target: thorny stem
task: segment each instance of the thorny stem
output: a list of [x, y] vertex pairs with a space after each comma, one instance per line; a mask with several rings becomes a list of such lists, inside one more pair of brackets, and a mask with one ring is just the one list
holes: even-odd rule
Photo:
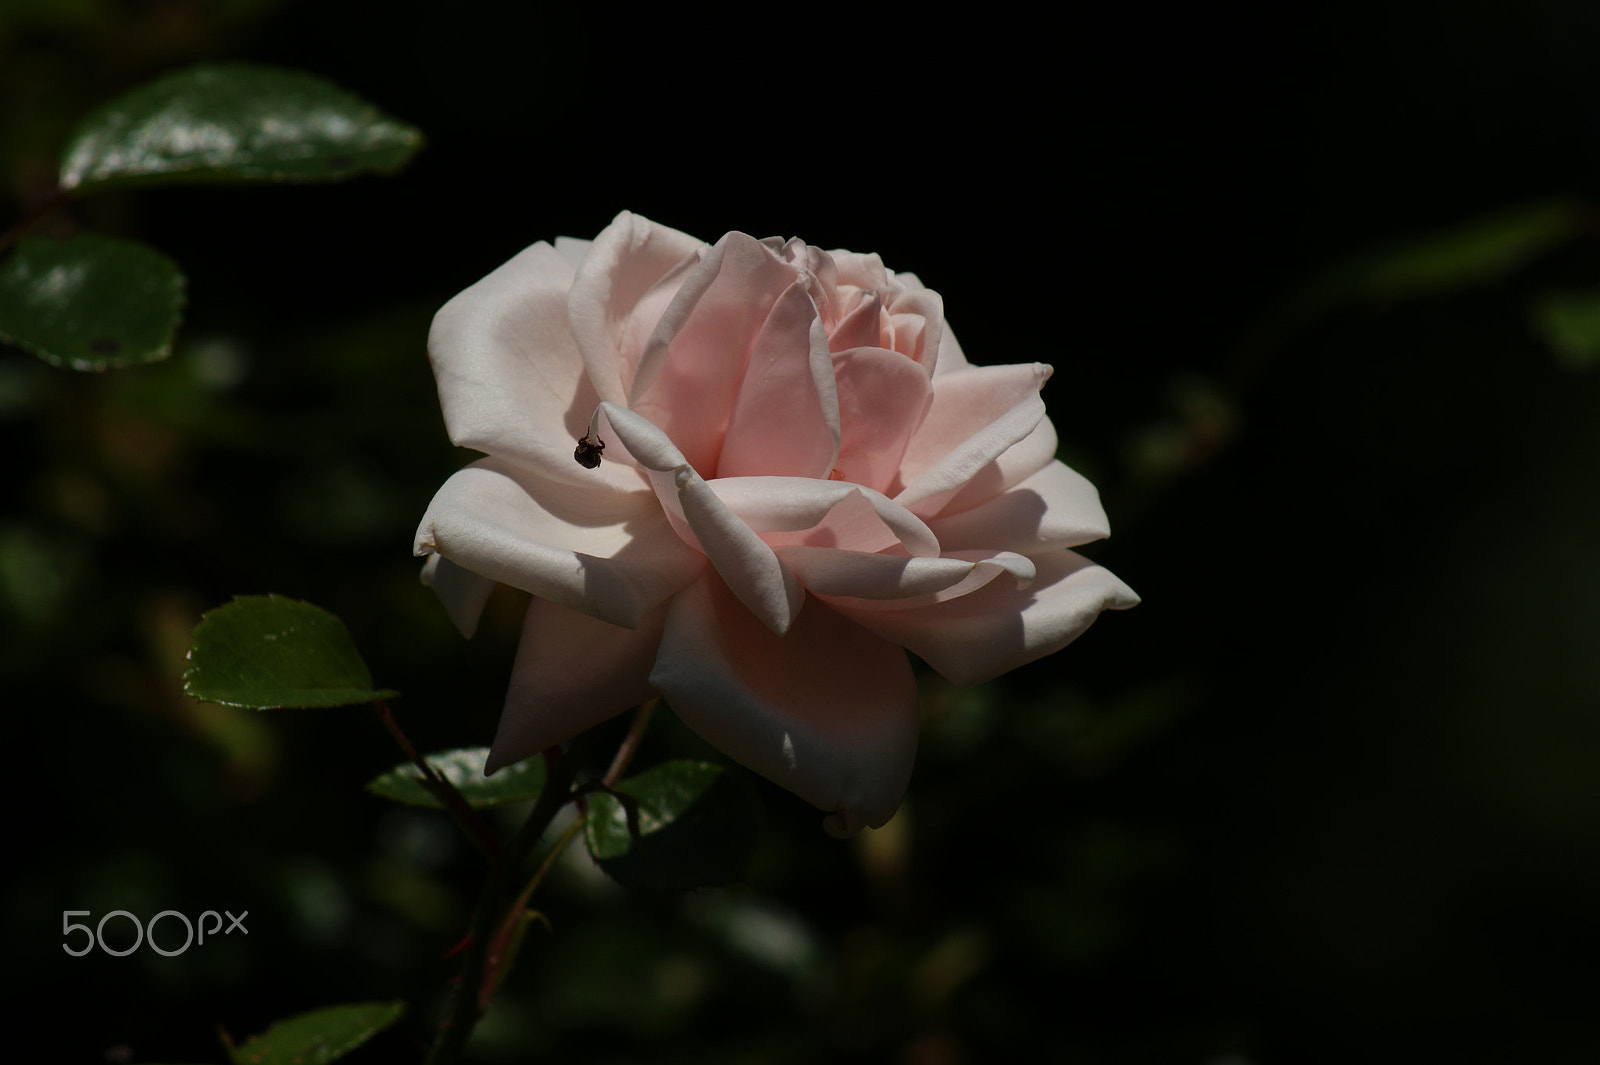
[[[497, 931], [488, 961], [489, 970], [496, 971], [505, 960], [503, 955], [533, 895], [564, 850], [584, 827], [586, 814], [580, 811], [549, 851], [535, 873], [513, 903]], [[653, 698], [641, 706], [601, 783], [602, 788], [610, 788], [619, 779], [635, 755], [660, 699]], [[492, 988], [485, 985], [480, 1008], [486, 1008]]]
[[[553, 845], [528, 883], [508, 908], [501, 909], [516, 870], [527, 852], [535, 846], [561, 808], [577, 794], [572, 786], [580, 759], [553, 747], [545, 752], [547, 780], [526, 822], [503, 851], [502, 861], [492, 862], [472, 925], [451, 1010], [426, 1061], [428, 1065], [443, 1065], [455, 1061], [505, 973], [506, 954], [530, 899], [561, 854], [584, 826], [583, 814], [575, 818]], [[659, 699], [651, 699], [640, 708], [601, 783], [608, 788], [620, 778], [638, 749]]]
[[490, 865], [462, 957], [459, 980], [452, 1001], [449, 1015], [442, 1025], [427, 1059], [427, 1065], [442, 1065], [456, 1061], [481, 1013], [480, 994], [488, 952], [503, 911], [502, 906], [510, 890], [516, 864], [521, 855], [517, 845], [530, 838], [535, 843], [569, 798], [577, 760], [562, 756], [556, 747], [544, 753], [547, 771], [545, 784], [527, 820], [505, 853], [505, 860]]
[[502, 851], [501, 841], [454, 786], [420, 755], [394, 719], [392, 712], [383, 699], [372, 702], [380, 720], [405, 755], [418, 769], [423, 784], [445, 807], [460, 828], [484, 854], [492, 866], [500, 864]]

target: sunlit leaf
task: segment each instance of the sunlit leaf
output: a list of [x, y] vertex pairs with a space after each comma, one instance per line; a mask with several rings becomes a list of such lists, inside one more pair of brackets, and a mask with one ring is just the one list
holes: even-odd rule
[[[542, 757], [530, 758], [502, 768], [489, 778], [483, 772], [489, 749], [480, 747], [451, 750], [425, 756], [425, 760], [462, 793], [471, 806], [482, 807], [536, 799], [543, 788], [545, 777], [545, 763]], [[421, 775], [416, 766], [408, 763], [399, 765], [370, 782], [366, 789], [379, 797], [412, 805], [441, 807], [442, 803], [421, 783]]]
[[80, 370], [102, 370], [162, 360], [169, 355], [184, 299], [184, 278], [174, 262], [141, 243], [84, 233], [68, 240], [26, 235], [0, 262], [0, 338], [22, 347], [50, 363]]
[[232, 706], [259, 709], [287, 707], [328, 707], [362, 703], [396, 695], [391, 691], [373, 689], [371, 675], [344, 624], [332, 614], [311, 604], [276, 596], [243, 596], [206, 614], [194, 632], [184, 683], [186, 693], [196, 698]]
[[757, 798], [745, 777], [716, 764], [674, 759], [621, 782], [613, 789], [633, 802], [633, 817], [624, 799], [602, 792], [590, 797], [585, 828], [587, 847], [600, 866], [621, 883], [651, 890], [681, 890], [725, 884], [739, 877], [748, 863], [759, 828]]
[[204, 64], [182, 70], [132, 91], [94, 111], [76, 129], [62, 156], [59, 181], [64, 189], [85, 189], [128, 184], [263, 181], [307, 182], [341, 180], [364, 172], [389, 173], [401, 167], [422, 144], [422, 134], [336, 85], [308, 73], [255, 64]]
[[1576, 370], [1600, 367], [1600, 289], [1583, 292], [1552, 293], [1535, 303], [1532, 309], [1534, 323], [1554, 351], [1559, 361], [1568, 368]]
[[396, 1022], [404, 1012], [405, 1006], [402, 1002], [379, 1002], [335, 1006], [300, 1014], [280, 1022], [261, 1035], [229, 1051], [232, 1061], [251, 1065], [326, 1065], [344, 1056]]

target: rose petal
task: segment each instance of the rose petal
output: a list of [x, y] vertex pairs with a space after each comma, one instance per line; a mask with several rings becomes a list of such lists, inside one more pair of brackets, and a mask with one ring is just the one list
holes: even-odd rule
[[901, 649], [867, 632], [813, 600], [784, 638], [749, 624], [739, 603], [717, 582], [701, 582], [679, 594], [669, 606], [658, 658], [649, 680], [686, 724], [738, 761], [822, 809], [856, 816], [873, 825], [882, 825], [894, 813], [904, 793], [914, 761], [919, 722], [916, 683]]
[[781, 634], [787, 630], [800, 610], [805, 595], [797, 580], [759, 536], [717, 496], [660, 429], [635, 412], [605, 402], [598, 413], [620, 446], [645, 469], [666, 517], [683, 542], [701, 550], [734, 593], [771, 631]]
[[483, 610], [495, 586], [496, 582], [457, 565], [437, 553], [429, 553], [426, 558], [421, 576], [424, 584], [432, 588], [445, 606], [447, 615], [465, 637], [470, 638], [474, 635]]
[[940, 517], [970, 509], [1025, 481], [1054, 462], [1059, 441], [1052, 422], [1045, 416], [1024, 438], [997, 456], [974, 474], [970, 480], [952, 495], [948, 495], [935, 516]]
[[954, 372], [967, 369], [971, 367], [950, 326], [947, 319], [942, 324], [936, 363], [934, 367], [934, 376], [939, 377]]
[[831, 349], [841, 352], [853, 348], [862, 347], [883, 348], [882, 320], [884, 299], [883, 294], [876, 291], [852, 291], [854, 302], [838, 320], [829, 337]]
[[840, 446], [834, 470], [839, 478], [889, 494], [900, 491], [899, 472], [908, 444], [930, 407], [932, 392], [926, 373], [904, 355], [875, 346], [839, 352], [832, 358], [839, 399]]
[[835, 264], [840, 285], [848, 285], [867, 290], [885, 290], [891, 285], [891, 275], [884, 266], [880, 256], [875, 253], [859, 253], [841, 249], [828, 252]]
[[800, 279], [804, 282], [828, 333], [831, 334], [838, 317], [833, 301], [838, 286], [837, 271], [831, 256], [820, 249], [809, 246], [797, 238], [782, 242], [779, 238], [769, 238], [761, 242], [777, 253], [785, 261], [793, 265], [800, 273]]
[[716, 473], [718, 477], [761, 474], [827, 478], [840, 447], [840, 413], [828, 340], [804, 279], [794, 281], [774, 305], [754, 342], [721, 450]]
[[620, 628], [537, 597], [531, 601], [524, 623], [504, 709], [485, 769], [486, 774], [540, 752], [645, 701], [651, 694], [648, 678], [659, 645], [666, 608], [660, 607], [641, 619], [637, 629]]
[[695, 238], [624, 211], [596, 238], [572, 281], [565, 305], [571, 334], [596, 392], [595, 403], [602, 399], [622, 403], [635, 370], [627, 357], [639, 349], [623, 342], [635, 306], [662, 279], [707, 246]]
[[1053, 461], [1014, 487], [960, 513], [943, 513], [928, 523], [945, 550], [989, 548], [1010, 550], [1029, 554], [1088, 543], [1109, 536], [1109, 524], [1094, 484], [1061, 462]]
[[556, 238], [554, 245], [557, 252], [576, 270], [588, 255], [594, 243], [592, 240], [564, 236]]
[[850, 482], [777, 477], [722, 478], [709, 483], [712, 491], [750, 528], [772, 544], [798, 543], [868, 552], [897, 548], [915, 556], [935, 556], [940, 553], [938, 541], [921, 519], [878, 492]]
[[[961, 551], [949, 553], [938, 561], [949, 567], [943, 571], [950, 580], [942, 587], [918, 588], [916, 594], [899, 598], [883, 595], [870, 595], [861, 590], [852, 590], [842, 579], [808, 585], [808, 590], [819, 596], [845, 616], [855, 618], [863, 612], [899, 611], [929, 606], [973, 593], [1003, 575], [1008, 577], [1012, 586], [1025, 587], [1036, 578], [1036, 565], [1027, 557], [1013, 552], [999, 551]], [[851, 571], [866, 569], [859, 563], [850, 563]]]
[[589, 382], [567, 324], [566, 293], [574, 275], [570, 263], [547, 243], [532, 246], [448, 302], [433, 319], [428, 345], [448, 434], [453, 443], [506, 458], [549, 479], [627, 491], [635, 486], [617, 470], [593, 475], [572, 461], [572, 449], [599, 397]]
[[1086, 630], [1102, 610], [1132, 607], [1140, 600], [1130, 588], [1108, 571], [1073, 552], [1064, 549], [1034, 557], [1038, 577], [1025, 590], [1003, 580], [993, 580], [975, 592], [930, 606], [905, 610], [851, 611], [851, 619], [887, 639], [906, 647], [951, 681], [961, 685], [980, 683], [1061, 649]]
[[1052, 373], [1048, 365], [1036, 363], [973, 368], [934, 379], [930, 410], [908, 446], [900, 477], [906, 487], [894, 497], [897, 502], [924, 516], [932, 516], [990, 462], [1029, 435], [1046, 415], [1039, 389]]
[[829, 548], [791, 545], [774, 548], [782, 560], [795, 572], [809, 592], [822, 596], [883, 601], [889, 606], [920, 602], [934, 602], [945, 597], [942, 593], [963, 594], [970, 589], [962, 587], [982, 565], [993, 570], [984, 574], [982, 584], [1002, 571], [1025, 583], [1032, 580], [1036, 570], [1031, 560], [1019, 554], [1005, 553], [971, 560], [957, 557], [914, 557], [902, 555], [873, 554]]
[[536, 482], [488, 458], [460, 470], [442, 486], [426, 512], [416, 537], [416, 553], [436, 552], [464, 569], [618, 625], [632, 628], [644, 614], [695, 578], [705, 560], [676, 536], [650, 494], [639, 490], [629, 495], [600, 494], [569, 486]]
[[661, 428], [698, 471], [714, 471], [751, 349], [775, 304], [795, 280], [798, 272], [758, 240], [737, 232], [727, 234], [690, 270], [645, 346], [629, 391], [628, 406]]
[[907, 356], [931, 377], [936, 367], [943, 330], [943, 302], [938, 293], [922, 288], [897, 292], [887, 305], [888, 319], [893, 332], [893, 349]]

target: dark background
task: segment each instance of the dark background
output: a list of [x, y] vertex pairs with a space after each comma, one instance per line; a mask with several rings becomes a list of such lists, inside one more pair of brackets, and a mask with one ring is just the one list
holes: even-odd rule
[[[412, 735], [426, 749], [487, 743], [504, 689], [520, 605], [498, 601], [478, 638], [461, 642], [417, 577], [409, 540], [432, 491], [464, 460], [445, 440], [423, 349], [429, 318], [443, 301], [536, 239], [594, 235], [623, 207], [710, 240], [730, 228], [879, 253], [935, 288], [973, 361], [1054, 363], [1046, 397], [1067, 459], [1101, 487], [1115, 535], [1089, 550], [1145, 596], [1062, 653], [975, 690], [928, 681], [925, 743], [903, 818], [852, 846], [823, 838], [815, 811], [763, 784], [764, 841], [743, 885], [680, 899], [629, 898], [565, 866], [541, 897], [551, 919], [480, 1032], [479, 1061], [952, 1063], [1009, 1060], [1266, 1063], [1600, 1060], [1593, 1010], [1600, 943], [1600, 368], [1557, 357], [1529, 314], [1544, 293], [1600, 286], [1592, 237], [1424, 292], [1298, 297], [1337, 264], [1537, 200], [1600, 195], [1600, 10], [1584, 2], [1127, 5], [1038, 22], [967, 12], [952, 22], [918, 8], [722, 16], [492, 3], [0, 1], [0, 226], [44, 194], [71, 123], [103, 99], [198, 58], [258, 59], [322, 73], [426, 131], [429, 147], [398, 177], [318, 187], [180, 189], [108, 194], [76, 205], [65, 222], [153, 242], [190, 277], [185, 330], [169, 363], [102, 376], [70, 374], [0, 351], [0, 658], [8, 732], [7, 999], [19, 1006], [8, 1037], [60, 1061], [220, 1061], [216, 1024], [241, 1038], [286, 1015], [337, 1002], [408, 997], [412, 1016], [350, 1061], [416, 1061], [476, 884], [476, 859], [436, 817], [388, 808], [359, 789], [396, 757], [364, 711], [248, 715], [186, 701], [178, 681], [191, 626], [231, 595], [275, 592], [315, 601], [343, 616]], [[60, 912], [249, 910], [248, 932], [181, 955], [64, 956]], [[646, 756], [695, 746], [668, 720]]]

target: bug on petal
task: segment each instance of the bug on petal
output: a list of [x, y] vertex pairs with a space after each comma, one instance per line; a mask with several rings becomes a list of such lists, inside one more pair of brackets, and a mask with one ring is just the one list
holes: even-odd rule
[[604, 442], [597, 437], [586, 435], [579, 438], [574, 454], [575, 460], [582, 466], [588, 469], [593, 469], [599, 466], [605, 446]]

